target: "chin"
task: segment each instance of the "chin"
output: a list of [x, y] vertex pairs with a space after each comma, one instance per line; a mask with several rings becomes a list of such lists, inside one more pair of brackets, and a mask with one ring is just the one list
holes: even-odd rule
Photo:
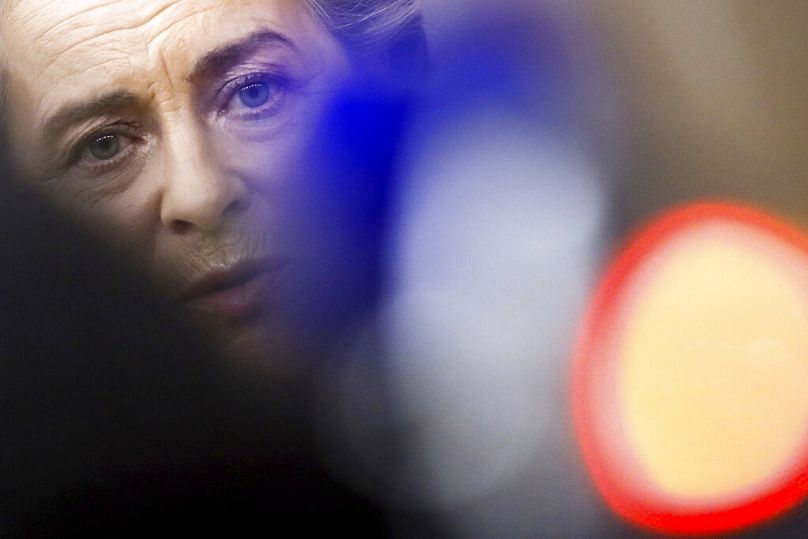
[[258, 319], [215, 329], [214, 333], [220, 345], [223, 356], [230, 363], [238, 367], [253, 369], [274, 377], [281, 378], [297, 377], [304, 368], [305, 362], [301, 347], [297, 345], [288, 332], [279, 330], [276, 324], [270, 324], [267, 320]]

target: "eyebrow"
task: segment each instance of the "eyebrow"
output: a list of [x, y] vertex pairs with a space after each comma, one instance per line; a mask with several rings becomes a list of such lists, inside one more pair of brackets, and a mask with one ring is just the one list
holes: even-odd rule
[[72, 125], [112, 112], [142, 104], [143, 100], [132, 92], [124, 90], [116, 90], [88, 100], [69, 103], [61, 107], [43, 123], [43, 135], [48, 140], [55, 140]]
[[[129, 90], [116, 90], [91, 99], [69, 103], [61, 107], [52, 115], [44, 121], [42, 132], [45, 139], [51, 141], [55, 140], [71, 126], [90, 119], [122, 109], [145, 105], [144, 99]], [[261, 47], [269, 45], [282, 45], [296, 51], [297, 47], [291, 40], [282, 34], [269, 30], [260, 30], [242, 38], [218, 47], [205, 55], [196, 62], [188, 79], [192, 81], [212, 72], [219, 71], [241, 61]]]
[[212, 72], [221, 71], [232, 65], [237, 64], [263, 46], [272, 45], [285, 46], [297, 52], [297, 48], [291, 40], [282, 34], [269, 30], [260, 30], [245, 37], [221, 46], [206, 54], [196, 62], [188, 80], [192, 81]]

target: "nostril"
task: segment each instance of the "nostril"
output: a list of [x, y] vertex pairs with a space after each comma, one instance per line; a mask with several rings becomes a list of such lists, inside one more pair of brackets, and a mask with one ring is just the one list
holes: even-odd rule
[[173, 220], [170, 226], [173, 232], [180, 235], [185, 234], [193, 228], [193, 224], [191, 222], [182, 220]]
[[210, 181], [203, 185], [193, 185], [199, 182], [174, 183], [164, 197], [161, 203], [160, 217], [163, 224], [176, 234], [187, 234], [194, 230], [206, 233], [212, 233], [224, 225], [226, 220], [235, 218], [245, 212], [250, 207], [251, 202], [249, 193], [241, 189], [236, 190], [216, 179], [216, 183]]

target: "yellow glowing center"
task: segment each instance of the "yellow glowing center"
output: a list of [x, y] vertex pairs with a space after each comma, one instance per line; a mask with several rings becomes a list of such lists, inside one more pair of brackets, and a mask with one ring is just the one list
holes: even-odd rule
[[618, 397], [628, 441], [647, 477], [665, 493], [686, 500], [738, 495], [776, 477], [789, 464], [805, 441], [808, 418], [808, 299], [803, 288], [779, 258], [767, 257], [762, 250], [738, 240], [706, 236], [692, 238], [671, 252], [638, 290], [639, 295], [630, 313], [618, 357]]

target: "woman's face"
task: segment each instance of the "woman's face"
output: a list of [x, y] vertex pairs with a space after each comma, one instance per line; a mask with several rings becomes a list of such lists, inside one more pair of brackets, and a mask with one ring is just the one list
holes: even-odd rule
[[273, 320], [272, 289], [278, 278], [294, 264], [294, 246], [284, 245], [280, 213], [285, 191], [289, 189], [327, 97], [351, 71], [346, 52], [297, 0], [13, 0], [0, 30], [8, 72], [8, 113], [13, 151], [35, 187], [130, 251], [179, 303], [197, 315], [232, 352], [254, 358], [283, 344], [283, 332]]

